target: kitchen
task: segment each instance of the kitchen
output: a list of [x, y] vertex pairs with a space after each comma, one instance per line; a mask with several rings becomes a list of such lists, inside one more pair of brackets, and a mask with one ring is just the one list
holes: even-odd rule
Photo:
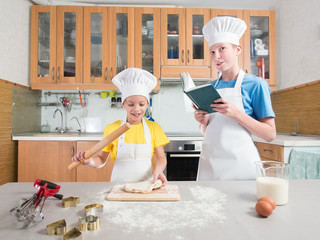
[[[48, 121], [52, 131], [61, 124], [60, 116], [53, 117], [56, 107], [36, 107], [39, 100], [44, 101], [45, 97], [41, 97], [41, 93], [30, 93], [27, 89], [20, 86], [30, 87], [30, 22], [24, 19], [30, 19], [30, 9], [31, 3], [23, 0], [17, 7], [10, 1], [1, 1], [1, 10], [2, 38], [0, 46], [2, 54], [0, 68], [0, 79], [18, 85], [13, 87], [12, 103], [17, 103], [16, 99], [31, 102], [27, 106], [21, 105], [11, 106], [11, 100], [5, 98], [6, 107], [2, 111], [10, 121], [4, 121], [3, 126], [4, 139], [2, 149], [9, 149], [1, 157], [1, 161], [6, 166], [0, 170], [3, 183], [17, 181], [17, 143], [11, 142], [11, 125], [13, 133], [34, 132], [40, 132], [41, 128]], [[266, 1], [262, 3], [250, 2], [231, 2], [225, 1], [224, 5], [205, 3], [201, 7], [232, 9], [275, 9], [276, 40], [277, 52], [276, 50], [277, 73], [276, 90], [281, 90], [305, 84], [316, 87], [318, 84], [310, 84], [319, 79], [317, 72], [317, 59], [314, 48], [319, 49], [319, 39], [318, 34], [319, 22], [311, 16], [316, 16], [316, 10], [319, 6], [318, 1], [309, 1], [305, 3], [301, 1]], [[178, 94], [181, 86], [166, 84], [161, 85], [160, 91], [153, 95], [153, 118], [160, 123], [165, 132], [186, 132], [186, 128], [190, 134], [199, 135], [198, 127], [193, 118], [193, 113], [186, 112], [183, 103], [183, 96]], [[85, 126], [80, 116], [85, 113], [93, 121], [97, 121], [101, 118], [103, 123], [99, 129], [92, 131], [102, 132], [103, 126], [119, 118], [123, 112], [118, 108], [110, 108], [111, 98], [103, 99], [97, 94], [98, 90], [89, 90], [87, 114], [80, 108], [74, 107], [73, 112], [63, 111], [68, 126], [75, 131], [79, 128], [77, 121], [70, 119], [75, 115], [80, 121], [80, 125]], [[311, 130], [304, 130], [305, 123], [300, 120], [300, 133], [319, 135], [319, 108], [317, 104], [312, 113], [315, 124]], [[295, 131], [294, 124], [296, 116], [292, 116], [291, 121], [286, 123], [288, 133]], [[3, 91], [11, 92], [11, 84], [4, 84]], [[185, 7], [199, 7], [199, 2], [188, 5], [181, 3]], [[11, 14], [13, 7], [20, 14]], [[303, 62], [303, 71], [296, 67]], [[55, 98], [54, 94], [47, 97], [48, 101]], [[15, 117], [11, 120], [11, 108]], [[169, 116], [176, 121], [169, 121]], [[30, 111], [36, 111], [30, 116]], [[100, 109], [106, 110], [101, 114]], [[28, 106], [35, 106], [35, 110]], [[175, 111], [168, 111], [174, 107]], [[22, 119], [26, 124], [21, 124]], [[10, 46], [15, 46], [13, 50]], [[25, 94], [30, 97], [25, 98]]]

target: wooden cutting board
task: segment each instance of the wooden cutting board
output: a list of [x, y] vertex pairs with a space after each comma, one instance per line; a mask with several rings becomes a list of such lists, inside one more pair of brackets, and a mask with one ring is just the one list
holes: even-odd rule
[[106, 200], [113, 201], [178, 201], [180, 200], [180, 196], [179, 189], [177, 185], [167, 185], [158, 189], [154, 190], [150, 193], [142, 194], [144, 193], [129, 193], [124, 191], [123, 189], [123, 185], [117, 185], [112, 188], [112, 189], [108, 195], [107, 194]]

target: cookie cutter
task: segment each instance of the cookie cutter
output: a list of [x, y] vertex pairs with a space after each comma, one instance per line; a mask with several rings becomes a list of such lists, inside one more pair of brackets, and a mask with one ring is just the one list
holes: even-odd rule
[[61, 235], [65, 234], [66, 230], [66, 223], [65, 219], [61, 220], [55, 222], [48, 225], [47, 226], [47, 235]]
[[76, 228], [71, 229], [69, 232], [68, 231], [65, 235], [64, 233], [63, 239], [66, 240], [72, 239], [73, 240], [82, 240], [82, 233]]
[[100, 217], [91, 215], [81, 218], [79, 218], [78, 222], [79, 228], [80, 226], [80, 231], [95, 230], [97, 230], [99, 228], [100, 224]]
[[80, 202], [80, 198], [78, 197], [74, 197], [70, 196], [72, 197], [64, 198], [62, 199], [62, 203], [64, 208], [72, 207], [76, 207]]
[[102, 213], [103, 213], [103, 205], [101, 204], [93, 204], [85, 206], [86, 217], [87, 216], [92, 215], [98, 215]]

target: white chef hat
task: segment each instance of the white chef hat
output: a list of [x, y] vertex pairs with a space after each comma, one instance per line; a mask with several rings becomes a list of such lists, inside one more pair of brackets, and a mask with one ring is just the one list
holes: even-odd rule
[[116, 75], [112, 80], [113, 83], [118, 87], [122, 94], [122, 104], [126, 98], [130, 96], [137, 95], [141, 95], [146, 97], [149, 102], [149, 94], [153, 88], [157, 85], [157, 81], [156, 77], [147, 71], [141, 69], [135, 68], [127, 68]]
[[225, 16], [221, 17], [217, 17], [213, 18], [203, 27], [202, 31], [206, 40], [209, 42], [209, 47], [217, 43], [223, 43], [221, 42], [236, 44], [234, 45], [239, 45], [239, 40], [245, 31], [247, 27], [245, 22], [242, 20], [238, 18], [237, 18]]

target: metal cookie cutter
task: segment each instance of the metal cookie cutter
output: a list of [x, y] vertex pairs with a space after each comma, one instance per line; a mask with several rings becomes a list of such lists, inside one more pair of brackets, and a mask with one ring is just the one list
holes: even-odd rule
[[62, 199], [62, 203], [64, 208], [72, 207], [76, 207], [80, 202], [80, 198], [78, 197], [70, 197]]
[[79, 218], [78, 223], [79, 226], [81, 231], [93, 230], [97, 230], [99, 228], [100, 222], [100, 217], [91, 215], [81, 218]]
[[85, 208], [86, 216], [93, 215], [98, 215], [102, 213], [103, 213], [103, 205], [101, 204], [90, 204], [92, 205], [87, 205]]
[[63, 239], [66, 240], [72, 239], [73, 240], [82, 240], [82, 233], [76, 228], [71, 229], [69, 232], [68, 231], [65, 235], [64, 233]]
[[65, 234], [66, 230], [66, 223], [65, 219], [61, 220], [55, 222], [48, 225], [47, 226], [47, 235], [61, 235]]

